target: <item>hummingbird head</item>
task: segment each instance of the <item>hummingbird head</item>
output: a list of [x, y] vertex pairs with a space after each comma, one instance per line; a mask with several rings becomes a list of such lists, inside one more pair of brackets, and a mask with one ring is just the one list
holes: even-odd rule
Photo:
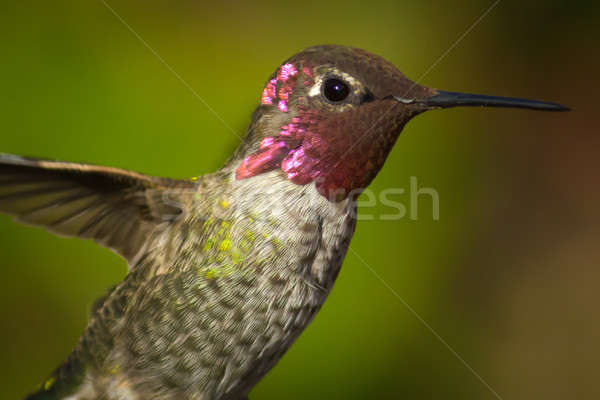
[[357, 194], [369, 185], [383, 165], [404, 125], [413, 117], [427, 110], [460, 106], [514, 107], [553, 111], [563, 111], [568, 109], [557, 104], [527, 100], [441, 91], [423, 86], [408, 79], [393, 65], [383, 58], [363, 50], [344, 46], [324, 45], [309, 48], [293, 56], [282, 64], [271, 76], [263, 89], [259, 105], [253, 116], [253, 120], [240, 163], [236, 170], [236, 179], [241, 180], [278, 168], [293, 182], [299, 185], [314, 183], [318, 192], [331, 201], [338, 201]]

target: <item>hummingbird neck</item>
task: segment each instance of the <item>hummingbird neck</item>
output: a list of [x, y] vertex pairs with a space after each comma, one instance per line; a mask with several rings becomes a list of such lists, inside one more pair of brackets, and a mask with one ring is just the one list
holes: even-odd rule
[[[385, 127], [355, 126], [346, 123], [350, 120], [359, 120], [370, 121], [368, 117], [381, 112], [381, 104], [373, 103], [349, 110], [345, 114], [327, 113], [318, 110], [295, 107], [286, 112], [266, 110], [263, 104], [255, 112], [246, 140], [241, 144], [231, 162], [237, 180], [251, 179], [266, 172], [278, 169], [284, 172], [288, 179], [296, 185], [305, 185], [314, 182], [319, 193], [330, 201], [337, 202], [350, 197], [356, 197], [370, 183], [382, 166], [404, 124], [403, 120], [393, 120]], [[384, 108], [385, 111], [398, 106], [392, 103]]]

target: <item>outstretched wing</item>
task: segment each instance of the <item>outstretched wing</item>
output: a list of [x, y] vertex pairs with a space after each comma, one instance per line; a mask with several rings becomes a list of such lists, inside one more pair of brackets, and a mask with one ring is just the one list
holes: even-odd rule
[[20, 222], [42, 226], [59, 235], [89, 238], [123, 256], [131, 267], [143, 251], [146, 237], [150, 232], [172, 223], [185, 209], [184, 194], [192, 191], [195, 185], [191, 182], [151, 177], [125, 170], [81, 164], [31, 159], [10, 155], [0, 154], [0, 211], [14, 216]]

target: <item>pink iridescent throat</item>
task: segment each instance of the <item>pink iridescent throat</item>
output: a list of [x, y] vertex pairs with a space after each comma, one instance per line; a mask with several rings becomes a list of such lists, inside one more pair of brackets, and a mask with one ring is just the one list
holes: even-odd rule
[[[282, 127], [278, 137], [268, 137], [262, 140], [258, 151], [246, 157], [236, 171], [237, 180], [248, 178], [280, 167], [295, 184], [309, 184], [316, 176], [316, 171], [311, 174], [301, 173], [299, 169], [303, 163], [305, 156], [302, 146], [304, 131], [298, 127], [299, 119], [293, 118], [292, 123]], [[288, 112], [288, 103], [298, 76], [298, 68], [291, 63], [287, 63], [280, 67], [274, 79], [269, 80], [261, 95], [261, 104], [268, 105], [276, 105], [281, 112]], [[305, 78], [304, 85], [309, 86], [313, 83], [312, 74], [308, 68], [302, 70]]]
[[[356, 158], [346, 157], [346, 162], [339, 159], [345, 156], [338, 153], [337, 149], [349, 148], [349, 143], [342, 143], [336, 137], [335, 132], [324, 136], [321, 132], [327, 126], [322, 126], [326, 115], [317, 110], [307, 110], [297, 106], [297, 116], [292, 117], [290, 122], [280, 127], [279, 135], [263, 138], [258, 150], [244, 159], [236, 171], [236, 178], [240, 180], [252, 177], [265, 172], [280, 168], [294, 184], [304, 185], [315, 181], [318, 192], [330, 200], [337, 201], [342, 200], [354, 189], [368, 183], [364, 168], [366, 161], [356, 164]], [[296, 66], [288, 63], [280, 67], [275, 78], [268, 82], [261, 96], [261, 103], [265, 105], [276, 105], [279, 111], [284, 113], [288, 112], [290, 98], [299, 78], [304, 78], [303, 85], [307, 87], [313, 85], [312, 72], [304, 67], [301, 75]], [[344, 136], [344, 140], [350, 139]]]

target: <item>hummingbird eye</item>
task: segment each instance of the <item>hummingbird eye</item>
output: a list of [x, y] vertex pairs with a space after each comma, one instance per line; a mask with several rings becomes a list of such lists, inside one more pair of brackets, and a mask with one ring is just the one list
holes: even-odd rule
[[350, 93], [350, 89], [347, 83], [341, 79], [337, 78], [329, 78], [324, 81], [323, 87], [323, 94], [325, 98], [331, 102], [337, 103], [342, 101], [347, 98]]

